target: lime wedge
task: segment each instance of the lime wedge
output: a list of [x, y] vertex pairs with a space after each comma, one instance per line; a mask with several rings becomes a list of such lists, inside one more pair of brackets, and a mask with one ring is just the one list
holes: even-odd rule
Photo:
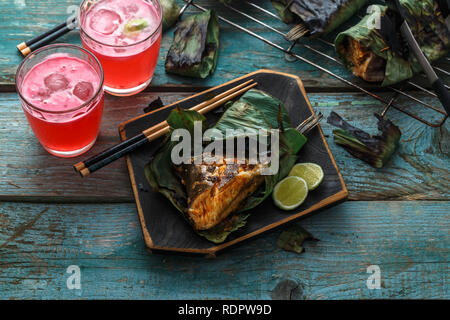
[[284, 210], [292, 210], [296, 208], [302, 204], [305, 200], [308, 194], [308, 187], [306, 181], [303, 179], [295, 176], [291, 176], [284, 179], [277, 184], [274, 189], [272, 196], [276, 206]]
[[138, 18], [137, 18], [130, 20], [124, 27], [124, 33], [127, 34], [132, 34], [144, 29], [148, 26], [148, 22], [146, 20]]
[[294, 166], [290, 171], [289, 176], [296, 176], [304, 179], [308, 186], [308, 190], [311, 191], [317, 188], [323, 180], [324, 174], [322, 168], [318, 165], [314, 163], [299, 163]]

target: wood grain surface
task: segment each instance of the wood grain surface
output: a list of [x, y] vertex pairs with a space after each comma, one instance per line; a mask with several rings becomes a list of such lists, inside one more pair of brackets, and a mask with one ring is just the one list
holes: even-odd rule
[[[299, 256], [276, 248], [277, 231], [226, 252], [211, 260], [205, 258], [164, 255], [149, 255], [145, 249], [134, 204], [33, 204], [5, 202], [0, 204], [0, 219], [2, 226], [0, 237], [0, 299], [54, 298], [77, 299], [107, 298], [162, 299], [265, 299], [290, 297], [296, 299], [442, 298], [448, 297], [449, 234], [448, 211], [442, 202], [429, 201], [423, 202], [359, 202], [350, 202], [301, 221], [300, 224], [321, 241], [304, 243], [306, 252]], [[366, 268], [371, 265], [379, 265], [381, 272], [381, 290], [369, 290], [366, 285], [369, 275]], [[69, 275], [66, 271], [71, 264], [81, 268], [81, 290], [68, 290], [66, 284]], [[282, 285], [291, 280], [297, 287]]]
[[[295, 74], [301, 77], [308, 92], [315, 91], [325, 91], [331, 88], [341, 91], [352, 89], [340, 81], [323, 73], [312, 66], [304, 63], [288, 61], [284, 58], [284, 54], [269, 45], [222, 22], [220, 34], [221, 43], [219, 60], [217, 70], [213, 76], [204, 80], [200, 80], [166, 74], [164, 70], [164, 66], [166, 55], [172, 41], [173, 29], [168, 30], [164, 35], [157, 68], [152, 86], [157, 88], [161, 86], [168, 87], [184, 87], [186, 91], [201, 87], [215, 86], [258, 69], [279, 69], [285, 72]], [[3, 36], [0, 45], [0, 50], [3, 54], [0, 58], [0, 88], [13, 88], [15, 70], [23, 58], [15, 47], [21, 42], [46, 31], [65, 20], [69, 15], [66, 11], [79, 4], [80, 0], [62, 0], [58, 1], [48, 0], [32, 1], [16, 0], [14, 1], [3, 1], [0, 10], [0, 32]], [[226, 8], [217, 1], [207, 0], [196, 0], [195, 2], [207, 8], [214, 8], [223, 16], [236, 23], [240, 23], [246, 28], [257, 34], [287, 49], [290, 44], [280, 35], [247, 18], [240, 16]], [[351, 76], [347, 70], [335, 62], [323, 57], [319, 54], [298, 45], [294, 52], [334, 72], [339, 76], [356, 81], [358, 84], [380, 90], [377, 86], [369, 85]], [[277, 19], [264, 14], [240, 1], [233, 3], [247, 13], [261, 20], [284, 33], [288, 32], [290, 28]], [[300, 42], [311, 46], [320, 52], [335, 57], [334, 48], [319, 41], [310, 41], [306, 39]], [[78, 31], [74, 30], [56, 41], [81, 44]], [[266, 0], [251, 0], [273, 12], [270, 2]], [[449, 71], [449, 63], [444, 61], [438, 65]], [[186, 11], [187, 15], [200, 11], [194, 8], [190, 8]], [[425, 79], [419, 77], [416, 81], [423, 85], [427, 85]], [[333, 41], [335, 32], [327, 37], [327, 41]], [[347, 27], [359, 20], [355, 18], [354, 22], [348, 22], [343, 28]], [[184, 1], [177, 1], [181, 6]]]
[[[121, 121], [143, 114], [143, 110], [155, 96], [160, 96], [165, 104], [189, 95], [185, 93], [145, 93], [136, 97], [120, 98], [106, 96], [105, 108], [99, 140], [91, 150], [83, 156], [71, 159], [61, 159], [48, 155], [37, 142], [27, 122], [16, 93], [5, 93], [0, 96], [0, 176], [0, 200], [30, 201], [85, 202], [133, 202], [125, 160], [121, 159], [86, 178], [82, 179], [72, 170], [72, 165], [120, 141], [117, 129]], [[385, 168], [377, 170], [354, 158], [334, 143], [332, 136], [332, 127], [323, 120], [321, 126], [346, 182], [352, 200], [448, 200], [450, 185], [449, 179], [441, 178], [449, 176], [450, 166], [448, 159], [450, 152], [450, 128], [448, 122], [442, 128], [430, 128], [394, 110], [389, 114], [389, 118], [400, 127], [403, 133], [399, 150]], [[372, 133], [377, 133], [376, 121], [372, 114], [381, 110], [382, 106], [361, 94], [317, 93], [308, 95], [313, 107], [327, 117], [333, 109], [352, 123]], [[407, 108], [413, 108], [405, 101], [401, 105]]]
[[[276, 248], [278, 230], [225, 252], [213, 260], [166, 255], [150, 255], [145, 249], [124, 160], [118, 161], [84, 180], [75, 174], [71, 165], [120, 141], [116, 127], [125, 120], [140, 115], [151, 100], [159, 96], [168, 104], [190, 94], [262, 68], [268, 68], [298, 75], [303, 81], [313, 107], [327, 116], [333, 109], [352, 123], [372, 133], [376, 133], [376, 122], [372, 114], [381, 111], [384, 106], [305, 63], [287, 61], [275, 48], [221, 23], [221, 46], [218, 66], [214, 75], [202, 81], [165, 74], [163, 66], [172, 36], [172, 29], [165, 33], [153, 83], [144, 94], [127, 98], [106, 97], [104, 117], [98, 142], [85, 156], [72, 159], [59, 159], [49, 155], [41, 148], [27, 124], [14, 87], [15, 70], [22, 59], [16, 48], [17, 44], [63, 21], [69, 5], [78, 5], [80, 0], [2, 1], [0, 5], [0, 174], [0, 299], [7, 299], [216, 299], [322, 299], [423, 298], [449, 299], [449, 247], [450, 128], [448, 122], [440, 128], [429, 128], [397, 111], [389, 111], [388, 116], [403, 132], [400, 148], [385, 168], [377, 170], [354, 158], [333, 143], [331, 127], [323, 121], [322, 128], [349, 190], [351, 201], [298, 222], [321, 241], [305, 243], [306, 252], [299, 256]], [[283, 47], [288, 45], [281, 37], [256, 24], [224, 9], [217, 4], [219, 13]], [[295, 51], [347, 79], [355, 79], [343, 68], [302, 47], [297, 47]], [[396, 105], [435, 121], [437, 114], [425, 110], [411, 100], [399, 98]], [[381, 290], [369, 290], [366, 285], [369, 265], [379, 265], [381, 272]], [[70, 264], [81, 267], [81, 290], [68, 290], [66, 283]], [[288, 27], [251, 9], [249, 13], [286, 32]], [[333, 54], [333, 47], [315, 41], [302, 40], [303, 44], [310, 45], [327, 54]], [[77, 30], [61, 38], [60, 42], [80, 43]], [[388, 99], [393, 95], [384, 89], [357, 82], [379, 92]], [[436, 100], [416, 92], [410, 93], [438, 107]], [[269, 9], [268, 0], [251, 0]], [[439, 63], [444, 70], [450, 70], [448, 59]], [[211, 7], [212, 0], [197, 0], [206, 7]], [[449, 77], [440, 72], [446, 82], [450, 83]], [[426, 85], [420, 76], [418, 82]]]

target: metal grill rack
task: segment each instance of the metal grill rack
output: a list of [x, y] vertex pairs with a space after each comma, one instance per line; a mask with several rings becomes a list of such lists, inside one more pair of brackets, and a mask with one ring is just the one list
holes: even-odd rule
[[[420, 99], [407, 92], [392, 86], [384, 88], [392, 93], [391, 97], [387, 99], [365, 88], [353, 81], [349, 80], [314, 62], [309, 59], [302, 56], [294, 51], [295, 47], [299, 46], [307, 50], [339, 65], [343, 63], [337, 58], [314, 48], [314, 42], [321, 42], [333, 48], [334, 44], [326, 40], [320, 38], [308, 41], [308, 43], [298, 41], [290, 42], [284, 37], [286, 33], [254, 17], [230, 4], [222, 4], [221, 6], [226, 10], [230, 10], [242, 16], [243, 18], [248, 19], [281, 36], [282, 41], [288, 45], [285, 47], [266, 38], [226, 18], [219, 14], [219, 20], [232, 26], [239, 30], [248, 34], [281, 51], [287, 56], [305, 63], [316, 68], [321, 71], [355, 89], [383, 103], [384, 108], [380, 114], [384, 117], [391, 107], [431, 127], [441, 127], [445, 122], [448, 116], [442, 109]], [[400, 95], [411, 100], [439, 116], [438, 121], [431, 122], [418, 115], [395, 104], [395, 101]], [[251, 1], [242, 1], [243, 4], [271, 18], [281, 20], [278, 15], [267, 9]], [[414, 88], [428, 96], [435, 99], [439, 102], [435, 93], [425, 88], [412, 80], [408, 80], [403, 84]], [[181, 15], [185, 12], [187, 8], [192, 7], [205, 12], [207, 9], [196, 3], [196, 0], [182, 0], [186, 3], [181, 10]], [[438, 67], [434, 67], [437, 72], [450, 77], [450, 72]], [[450, 62], [450, 57], [445, 59]], [[446, 85], [448, 90], [450, 87]]]

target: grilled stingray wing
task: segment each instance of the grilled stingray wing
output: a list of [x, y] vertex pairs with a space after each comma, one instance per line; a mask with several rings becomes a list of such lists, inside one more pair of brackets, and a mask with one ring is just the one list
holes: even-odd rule
[[186, 211], [186, 215], [193, 225], [196, 230], [206, 230], [212, 228], [222, 221], [232, 213], [238, 210], [243, 203], [263, 182], [264, 178], [261, 174], [262, 165], [258, 164], [257, 165], [245, 164], [238, 164], [233, 160], [228, 163], [224, 158], [223, 160], [212, 164], [185, 164], [181, 165], [176, 168], [177, 172], [186, 188], [188, 199], [188, 205]]
[[347, 38], [340, 49], [350, 53], [347, 57], [350, 67], [349, 67], [355, 76], [357, 76], [369, 82], [381, 82], [384, 80], [385, 72], [384, 71], [386, 67], [386, 61], [375, 54], [368, 48], [364, 46], [359, 42], [351, 38]]
[[[371, 11], [356, 25], [340, 33], [335, 40], [336, 51], [346, 67], [351, 70], [353, 74], [369, 82], [379, 82], [384, 86], [392, 85], [410, 78], [423, 70], [413, 53], [408, 51], [400, 32], [401, 18], [391, 6], [373, 5]], [[400, 0], [400, 4], [404, 7], [407, 14], [407, 19], [414, 36], [425, 55], [431, 63], [447, 55], [450, 50], [450, 33], [446, 25], [444, 16], [437, 0]], [[372, 23], [376, 20], [380, 23]]]

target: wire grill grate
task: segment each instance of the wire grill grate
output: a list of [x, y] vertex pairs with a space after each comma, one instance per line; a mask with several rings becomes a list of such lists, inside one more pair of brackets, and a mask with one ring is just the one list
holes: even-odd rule
[[[358, 84], [354, 81], [349, 80], [314, 62], [293, 51], [298, 46], [304, 48], [321, 57], [342, 66], [342, 62], [337, 58], [333, 56], [314, 48], [314, 42], [320, 42], [334, 48], [334, 44], [326, 40], [320, 38], [312, 40], [307, 43], [296, 41], [291, 42], [285, 39], [286, 33], [262, 21], [230, 4], [223, 4], [223, 9], [231, 11], [262, 26], [267, 29], [279, 35], [282, 39], [283, 43], [287, 43], [286, 47], [272, 41], [241, 25], [230, 20], [219, 14], [219, 20], [228, 24], [239, 30], [248, 34], [281, 51], [286, 55], [312, 66], [334, 78], [359, 91], [383, 103], [384, 108], [380, 114], [384, 117], [390, 108], [394, 108], [403, 113], [431, 127], [441, 127], [445, 122], [448, 116], [442, 109], [418, 98], [409, 93], [395, 87], [385, 87], [386, 91], [392, 92], [391, 98], [387, 99]], [[394, 102], [400, 95], [415, 102], [439, 116], [438, 120], [432, 122], [423, 118], [410, 110], [398, 106]], [[243, 1], [244, 4], [269, 17], [281, 20], [278, 15], [267, 9], [251, 1]], [[428, 96], [434, 98], [438, 101], [435, 93], [430, 91], [412, 80], [409, 80], [404, 83], [403, 87], [407, 84]], [[182, 15], [188, 7], [193, 7], [204, 12], [208, 9], [200, 5], [194, 0], [182, 0], [186, 3], [181, 10]], [[450, 72], [438, 67], [433, 67], [437, 72], [445, 75], [450, 76]], [[445, 59], [450, 62], [450, 57]], [[450, 89], [448, 85], [445, 86]]]

